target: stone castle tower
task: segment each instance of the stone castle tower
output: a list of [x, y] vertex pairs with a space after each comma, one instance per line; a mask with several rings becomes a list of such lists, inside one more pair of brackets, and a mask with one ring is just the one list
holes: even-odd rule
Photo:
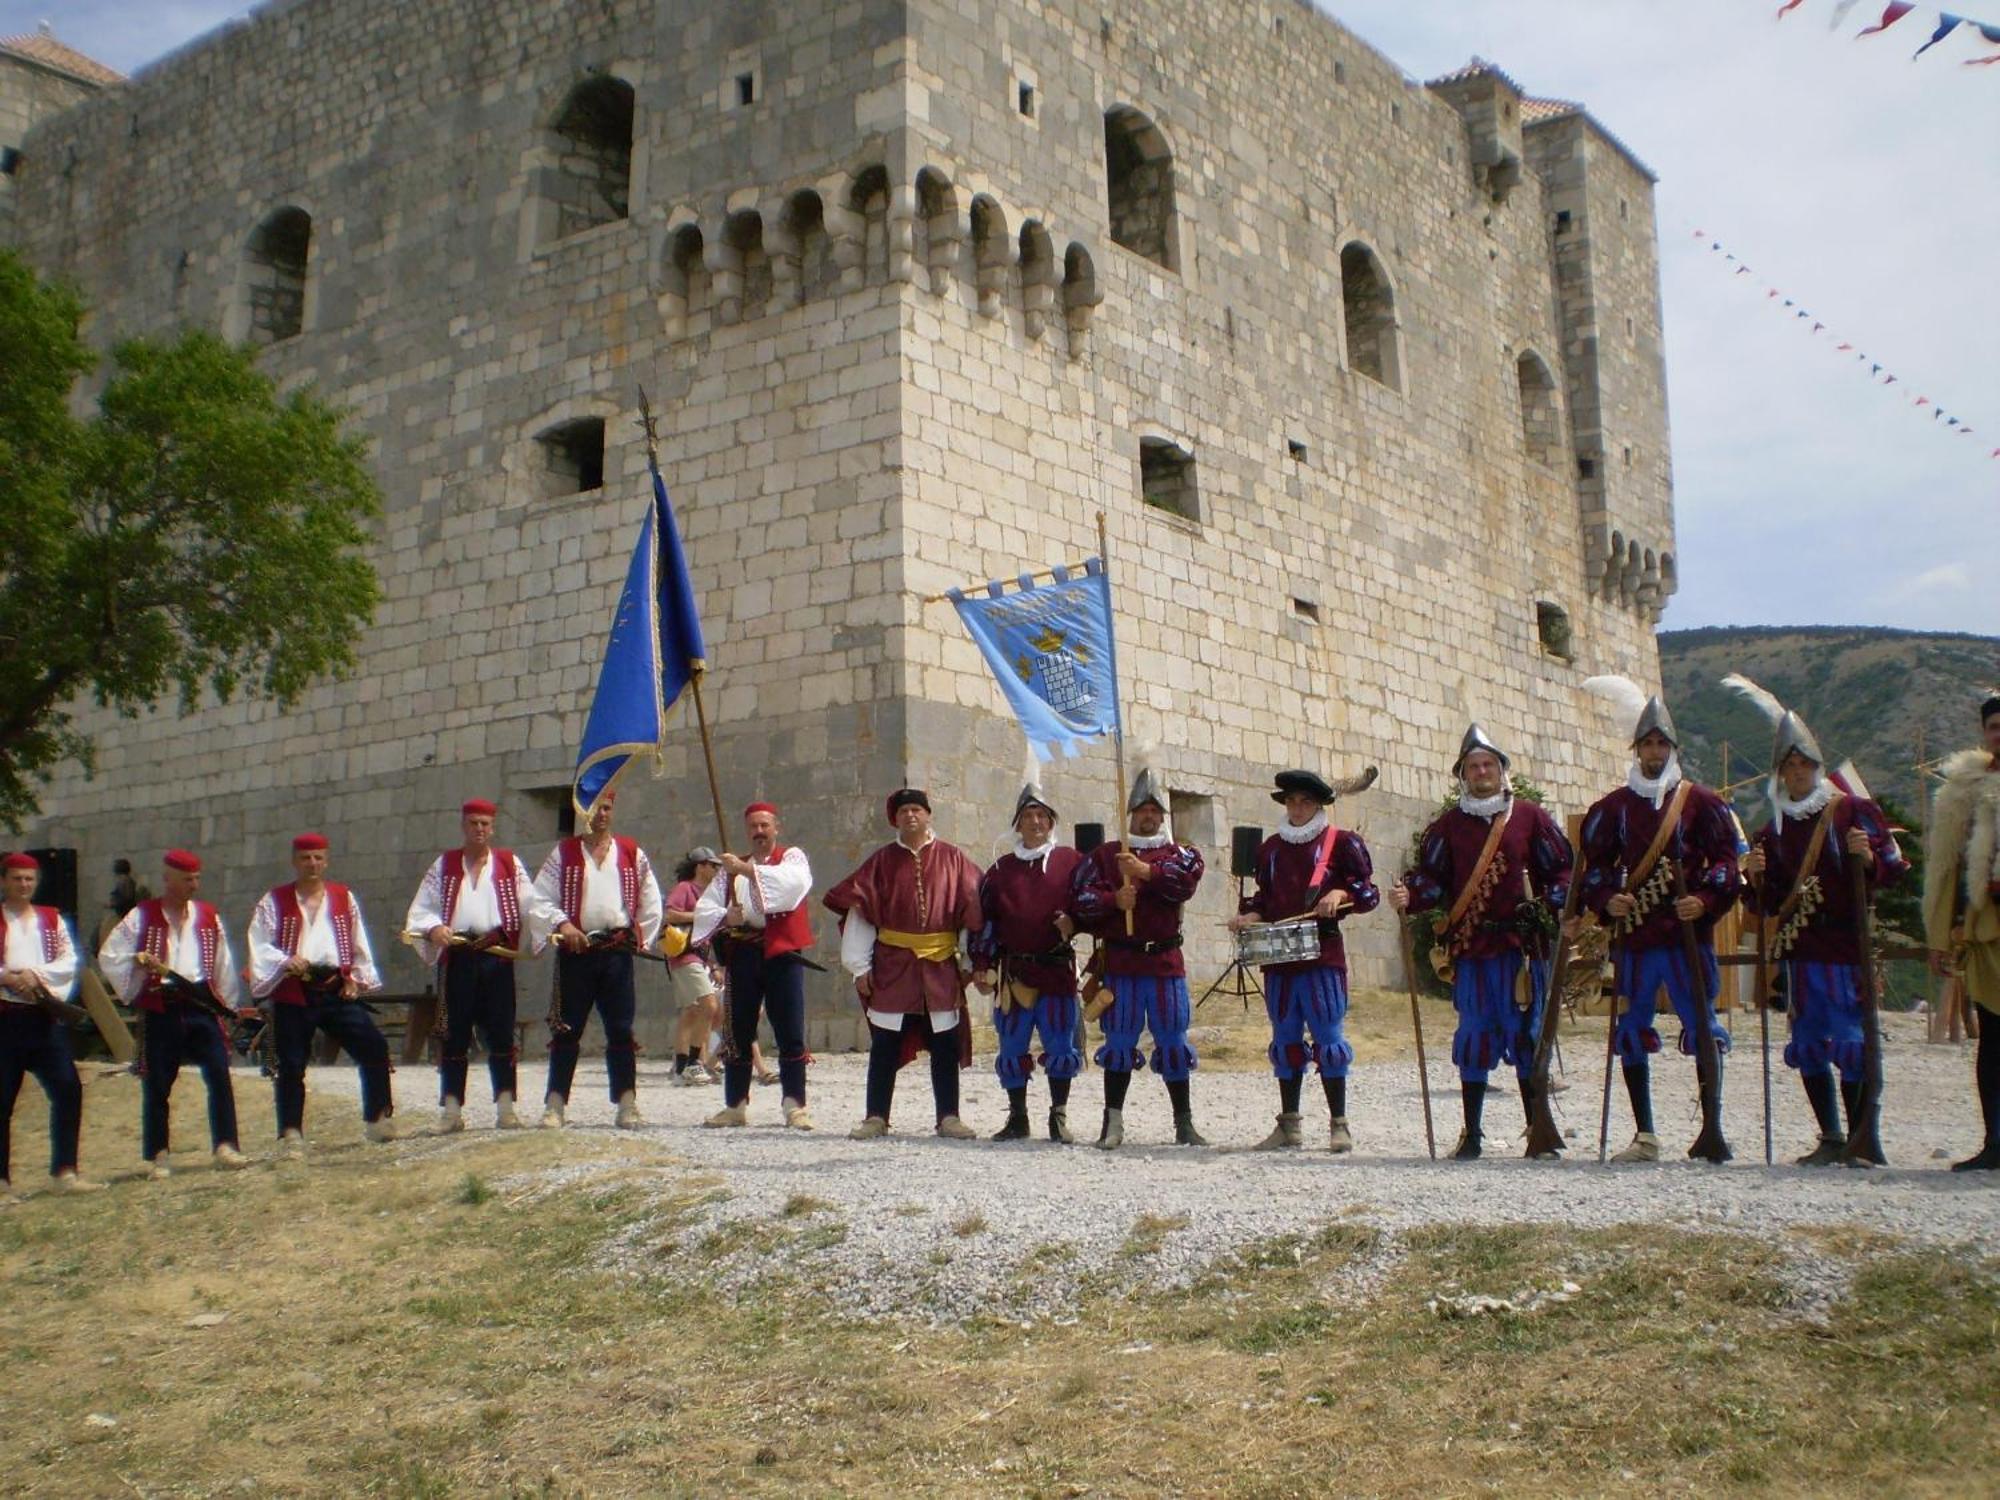
[[[882, 836], [881, 795], [908, 780], [931, 788], [941, 832], [985, 858], [999, 846], [1024, 763], [1021, 738], [940, 590], [1086, 557], [1109, 514], [1128, 728], [1172, 789], [1177, 831], [1206, 848], [1212, 871], [1188, 930], [1197, 969], [1221, 963], [1230, 825], [1271, 822], [1270, 773], [1295, 762], [1338, 775], [1379, 763], [1382, 782], [1337, 815], [1368, 833], [1387, 872], [1439, 795], [1465, 720], [1481, 717], [1567, 813], [1620, 775], [1619, 737], [1576, 686], [1590, 671], [1658, 678], [1652, 627], [1675, 580], [1652, 178], [1581, 106], [1533, 99], [1485, 63], [1425, 86], [1299, 0], [1212, 7], [1181, 0], [848, 0], [844, 3], [281, 0], [35, 128], [13, 172], [14, 234], [34, 261], [83, 287], [102, 338], [201, 324], [262, 345], [265, 369], [350, 403], [389, 499], [375, 556], [387, 593], [352, 680], [315, 689], [289, 716], [256, 702], [98, 725], [99, 772], [60, 780], [28, 841], [79, 847], [88, 873], [183, 842], [203, 848], [232, 922], [285, 870], [286, 835], [316, 825], [372, 911], [381, 949], [465, 794], [500, 797], [503, 838], [538, 858], [555, 835], [599, 653], [646, 493], [636, 389], [648, 388], [710, 640], [709, 700], [727, 804], [773, 797], [827, 884]], [[691, 724], [654, 780], [633, 778], [622, 820], [663, 858], [715, 835]], [[1097, 752], [1043, 773], [1064, 818], [1111, 820], [1111, 757]], [[1394, 933], [1387, 915], [1355, 923], [1358, 978], [1385, 979]], [[391, 987], [422, 983], [403, 951]]]

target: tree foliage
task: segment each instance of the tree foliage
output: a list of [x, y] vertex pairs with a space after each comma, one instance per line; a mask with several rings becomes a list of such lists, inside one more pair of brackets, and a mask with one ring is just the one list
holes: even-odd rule
[[14, 828], [38, 809], [37, 788], [67, 758], [90, 764], [91, 744], [75, 713], [86, 702], [132, 717], [171, 694], [186, 713], [210, 694], [222, 702], [245, 690], [289, 706], [314, 680], [344, 674], [381, 593], [372, 566], [362, 554], [381, 501], [359, 440], [342, 434], [343, 413], [304, 389], [281, 398], [250, 353], [195, 330], [168, 342], [133, 340], [116, 345], [94, 414], [78, 417], [71, 393], [100, 366], [79, 333], [84, 307], [72, 291], [40, 281], [14, 254], [0, 251], [0, 821]]

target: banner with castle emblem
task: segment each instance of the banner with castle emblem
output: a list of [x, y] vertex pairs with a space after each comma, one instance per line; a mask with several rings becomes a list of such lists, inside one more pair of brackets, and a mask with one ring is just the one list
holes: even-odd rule
[[993, 672], [1036, 757], [1047, 761], [1057, 752], [1074, 756], [1083, 740], [1121, 734], [1109, 582], [1101, 559], [1091, 558], [1076, 569], [1057, 567], [1046, 582], [1023, 574], [1010, 591], [1002, 581], [989, 582], [982, 593], [954, 589], [946, 593]]

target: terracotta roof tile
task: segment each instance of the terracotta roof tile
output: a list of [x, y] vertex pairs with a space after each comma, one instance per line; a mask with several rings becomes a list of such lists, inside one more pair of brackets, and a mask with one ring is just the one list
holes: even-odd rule
[[60, 42], [48, 31], [0, 38], [0, 51], [38, 64], [52, 70], [93, 85], [107, 85], [123, 82], [123, 75]]

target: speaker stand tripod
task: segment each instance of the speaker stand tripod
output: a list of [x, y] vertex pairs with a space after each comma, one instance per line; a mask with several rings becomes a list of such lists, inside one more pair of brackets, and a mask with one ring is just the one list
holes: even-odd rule
[[[1233, 958], [1229, 966], [1208, 988], [1196, 1002], [1194, 1007], [1196, 1011], [1212, 996], [1221, 991], [1239, 999], [1247, 1011], [1252, 998], [1262, 998], [1262, 985], [1251, 977], [1248, 967], [1238, 955]], [[1239, 875], [1237, 881], [1240, 907], [1245, 894], [1245, 878]]]

